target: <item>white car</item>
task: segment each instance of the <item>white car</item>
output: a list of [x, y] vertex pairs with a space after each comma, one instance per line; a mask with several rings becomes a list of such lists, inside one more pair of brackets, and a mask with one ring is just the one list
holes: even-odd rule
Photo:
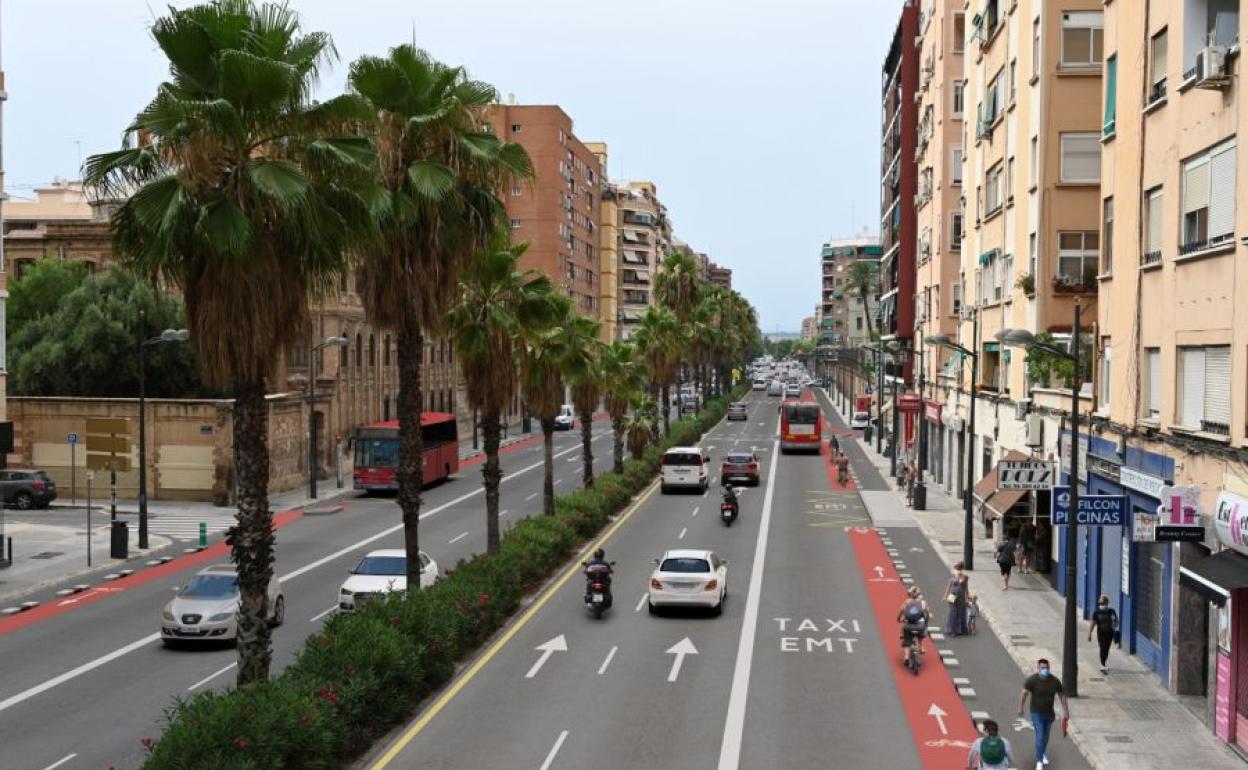
[[784, 398], [801, 398], [803, 387], [795, 383], [790, 383], [785, 387]]
[[555, 430], [572, 430], [575, 422], [575, 413], [572, 405], [566, 404], [561, 407], [560, 413], [555, 417], [554, 426]]
[[[202, 568], [186, 585], [179, 587], [175, 596], [162, 610], [161, 634], [162, 642], [167, 646], [196, 641], [234, 641], [238, 637], [236, 616], [240, 605], [240, 595], [236, 568], [229, 563]], [[268, 619], [271, 626], [281, 625], [284, 620], [285, 602], [278, 580], [275, 575], [269, 580], [267, 601]]]
[[[407, 587], [406, 566], [406, 555], [404, 549], [384, 549], [370, 552], [363, 557], [339, 589], [338, 608], [345, 611], [351, 611], [359, 607], [370, 598], [396, 591], [405, 591]], [[424, 589], [433, 585], [438, 577], [438, 564], [423, 551], [418, 553], [421, 565], [420, 578], [420, 588]]]
[[851, 429], [858, 430], [864, 430], [869, 426], [871, 421], [869, 412], [863, 411], [857, 411], [853, 413], [850, 424]]
[[655, 561], [656, 568], [650, 577], [648, 597], [648, 610], [653, 615], [662, 607], [707, 607], [717, 615], [722, 613], [723, 604], [727, 595], [727, 561], [719, 558], [714, 552], [706, 550], [684, 549], [668, 551]]
[[767, 381], [763, 379], [754, 379], [752, 385], [752, 389], [758, 391], [766, 389], [767, 385]]

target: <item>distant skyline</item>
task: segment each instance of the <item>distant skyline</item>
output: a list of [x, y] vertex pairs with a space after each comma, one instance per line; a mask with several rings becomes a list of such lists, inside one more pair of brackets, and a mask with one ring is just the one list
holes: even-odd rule
[[[673, 219], [677, 236], [733, 271], [733, 285], [757, 307], [763, 331], [797, 331], [818, 300], [819, 247], [825, 240], [878, 231], [879, 71], [901, 3], [848, 0], [780, 0], [767, 4], [708, 0], [646, 1], [600, 6], [565, 0], [424, 0], [416, 3], [391, 0], [292, 0], [306, 29], [330, 32], [341, 59], [323, 74], [319, 96], [341, 93], [350, 61], [412, 40], [448, 64], [461, 65], [523, 104], [560, 104], [573, 119], [578, 138], [608, 143], [611, 179], [653, 180]], [[5, 109], [5, 164], [10, 195], [24, 198], [55, 177], [77, 179], [80, 158], [119, 147], [121, 132], [166, 76], [166, 63], [148, 34], [149, 24], [166, 6], [141, 0], [10, 0], [2, 5], [2, 54], [9, 100]]]

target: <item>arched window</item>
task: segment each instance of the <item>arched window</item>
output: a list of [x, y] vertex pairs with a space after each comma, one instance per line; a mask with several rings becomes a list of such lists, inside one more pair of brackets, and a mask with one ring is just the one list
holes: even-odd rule
[[363, 352], [362, 335], [357, 332], [355, 340], [355, 364], [357, 368], [362, 367], [363, 357]]
[[388, 334], [383, 337], [383, 358], [385, 366], [391, 366], [391, 336]]
[[375, 367], [376, 363], [376, 352], [375, 335], [370, 334], [368, 342], [368, 363], [369, 367]]
[[[344, 345], [339, 348], [339, 364], [340, 368], [347, 368], [349, 360], [348, 346]], [[341, 332], [342, 337], [349, 340], [348, 331], [344, 326]]]

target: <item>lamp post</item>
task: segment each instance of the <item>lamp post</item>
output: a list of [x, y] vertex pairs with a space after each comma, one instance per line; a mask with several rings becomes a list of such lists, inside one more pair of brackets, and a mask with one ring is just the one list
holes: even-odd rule
[[974, 445], [978, 367], [978, 354], [979, 318], [977, 312], [974, 316], [972, 339], [973, 348], [969, 349], [952, 341], [947, 335], [934, 335], [923, 338], [926, 344], [950, 349], [970, 358], [972, 366], [971, 373], [969, 415], [969, 438], [967, 445], [966, 487], [964, 493], [963, 565], [968, 572], [974, 568], [972, 491], [974, 487]]
[[926, 494], [924, 484], [924, 477], [928, 467], [928, 434], [926, 414], [926, 403], [924, 399], [925, 375], [926, 370], [925, 351], [920, 337], [920, 346], [917, 353], [919, 364], [918, 393], [920, 402], [920, 410], [918, 416], [918, 455], [917, 472], [913, 481], [912, 499], [914, 503], [913, 507], [918, 510], [923, 510], [926, 506]]
[[1071, 427], [1069, 487], [1070, 493], [1069, 515], [1064, 553], [1065, 594], [1062, 675], [1063, 688], [1070, 697], [1078, 697], [1077, 620], [1077, 550], [1078, 530], [1077, 517], [1079, 496], [1078, 483], [1079, 395], [1082, 386], [1080, 367], [1079, 343], [1082, 306], [1075, 304], [1070, 350], [1064, 350], [1054, 345], [1037, 340], [1031, 332], [1021, 329], [1005, 329], [995, 336], [1003, 344], [1047, 353], [1073, 362], [1071, 411], [1070, 420]]
[[309, 499], [317, 499], [317, 427], [315, 417], [315, 397], [317, 352], [330, 347], [340, 347], [345, 348], [349, 343], [346, 337], [336, 336], [326, 338], [312, 348], [309, 363], [308, 399], [309, 415], [308, 469]]
[[146, 437], [145, 414], [145, 371], [146, 357], [145, 352], [148, 347], [159, 344], [177, 342], [186, 342], [189, 338], [189, 331], [185, 329], [166, 329], [158, 336], [144, 340], [144, 324], [145, 316], [141, 313], [140, 328], [140, 341], [138, 346], [139, 368], [139, 468], [138, 491], [139, 521], [138, 548], [143, 549], [149, 548], [147, 497], [146, 492]]

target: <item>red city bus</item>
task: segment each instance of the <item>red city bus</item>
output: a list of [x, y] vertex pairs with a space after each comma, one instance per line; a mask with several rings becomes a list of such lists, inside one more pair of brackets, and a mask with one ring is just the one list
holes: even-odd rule
[[[399, 452], [398, 434], [399, 424], [397, 420], [362, 425], [354, 435], [354, 489], [370, 492], [399, 490], [396, 475]], [[459, 460], [456, 418], [453, 414], [438, 412], [426, 412], [422, 414], [421, 427], [423, 446], [423, 480], [425, 485], [447, 478], [458, 470]]]
[[781, 405], [781, 442], [780, 447], [782, 452], [795, 451], [806, 451], [818, 453], [821, 447], [821, 417], [818, 405], [810, 401], [785, 400]]

